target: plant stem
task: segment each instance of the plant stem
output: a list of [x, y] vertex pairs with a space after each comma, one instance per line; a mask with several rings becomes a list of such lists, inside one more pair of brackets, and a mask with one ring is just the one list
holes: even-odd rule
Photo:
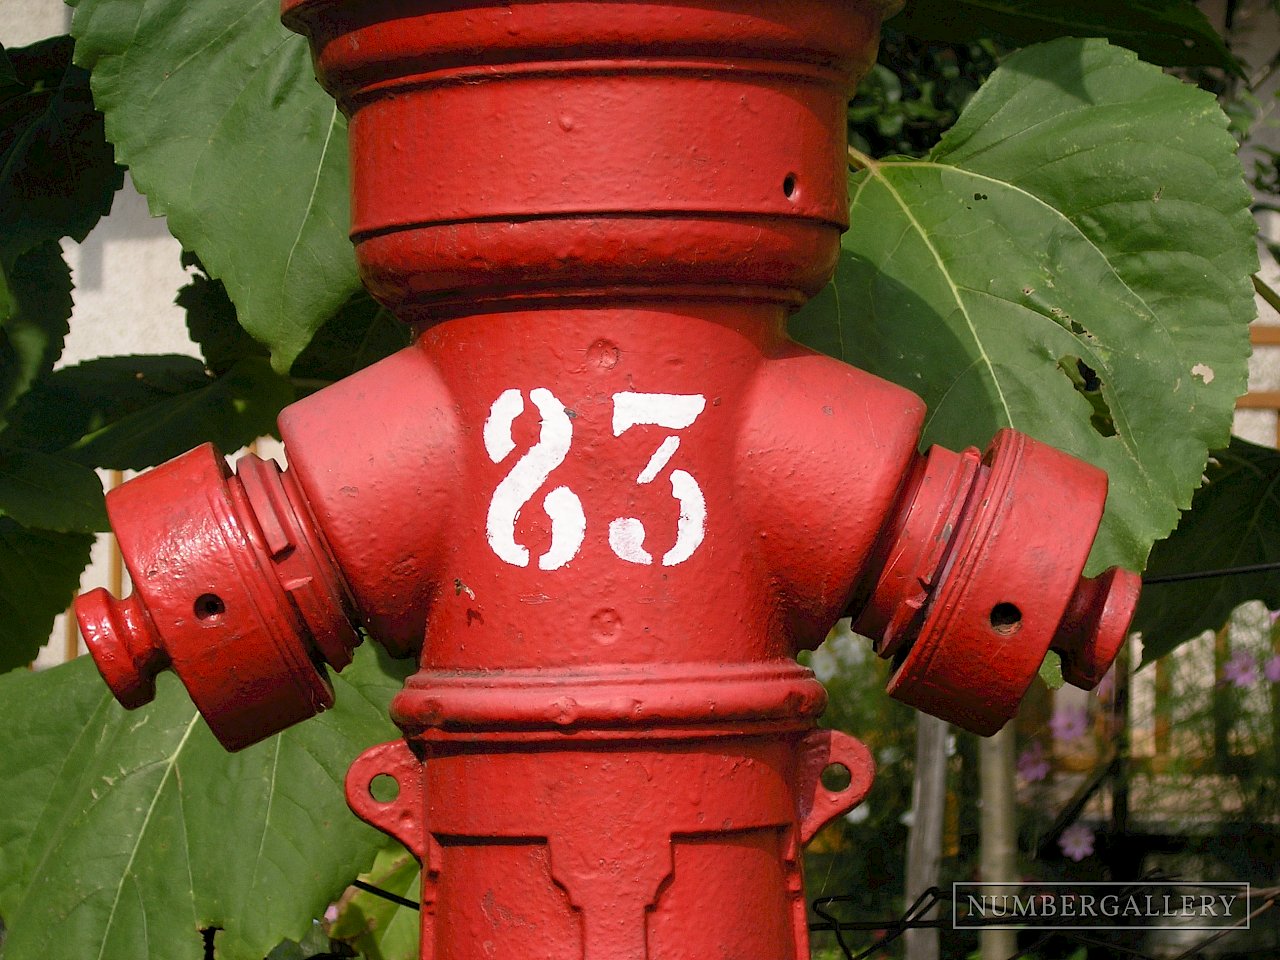
[[877, 161], [853, 147], [849, 145], [848, 152], [851, 167], [860, 170], [864, 169], [873, 170], [878, 166]]
[[1254, 273], [1252, 280], [1255, 291], [1274, 309], [1280, 312], [1280, 291], [1275, 290], [1258, 275]]

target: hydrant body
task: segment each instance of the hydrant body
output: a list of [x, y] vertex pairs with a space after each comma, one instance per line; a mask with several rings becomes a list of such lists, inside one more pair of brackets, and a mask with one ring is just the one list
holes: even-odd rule
[[[857, 804], [871, 786], [872, 758], [853, 737], [814, 729], [826, 693], [794, 659], [848, 612], [895, 664], [892, 693], [986, 734], [1008, 719], [1050, 645], [1061, 650], [1073, 682], [1095, 684], [1115, 654], [1137, 594], [1131, 575], [1080, 580], [1106, 492], [1101, 472], [1007, 430], [987, 453], [915, 452], [925, 409], [913, 393], [800, 347], [785, 337], [785, 316], [830, 277], [847, 213], [843, 154], [846, 96], [874, 55], [882, 7], [870, 2], [719, 0], [715, 2], [286, 2], [286, 23], [310, 35], [320, 76], [351, 118], [354, 240], [369, 289], [420, 330], [414, 346], [284, 411], [288, 474], [246, 457], [233, 477], [207, 448], [179, 459], [108, 498], [136, 594], [119, 602], [98, 591], [78, 601], [82, 628], [105, 676], [127, 706], [146, 702], [154, 672], [172, 664], [222, 741], [238, 749], [328, 705], [324, 664], [341, 669], [362, 627], [421, 668], [392, 704], [406, 739], [370, 749], [351, 767], [347, 797], [358, 814], [400, 839], [423, 863], [422, 956], [456, 959], [494, 956], [608, 959], [808, 956], [799, 849], [826, 822]], [[819, 774], [834, 763], [851, 772], [844, 790], [824, 789]], [[369, 786], [382, 773], [398, 781], [396, 798], [379, 802]]]
[[[921, 406], [909, 393], [786, 343], [777, 305], [637, 304], [514, 311], [456, 320], [427, 330], [406, 353], [290, 410], [282, 422], [294, 472], [318, 517], [361, 609], [389, 625], [429, 608], [419, 672], [393, 702], [393, 714], [426, 764], [377, 749], [353, 770], [350, 798], [357, 811], [417, 848], [436, 881], [437, 910], [424, 912], [424, 940], [446, 957], [514, 956], [631, 958], [685, 956], [693, 943], [748, 956], [800, 956], [807, 948], [797, 850], [822, 822], [856, 802], [871, 784], [871, 760], [852, 738], [811, 729], [826, 700], [821, 686], [793, 660], [796, 643], [814, 647], [843, 608], [913, 454]], [[373, 802], [367, 786], [389, 767], [422, 783], [389, 807]], [[414, 413], [415, 427], [392, 438], [373, 425], [393, 402]], [[854, 773], [848, 790], [828, 795], [817, 777], [833, 761]], [[518, 918], [536, 917], [538, 948]], [[417, 505], [440, 504], [420, 521]]]

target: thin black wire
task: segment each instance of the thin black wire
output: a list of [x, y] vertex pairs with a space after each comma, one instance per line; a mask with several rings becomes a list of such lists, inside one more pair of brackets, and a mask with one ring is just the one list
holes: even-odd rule
[[1270, 562], [1231, 568], [1226, 568], [1149, 576], [1145, 576], [1141, 579], [1144, 585], [1160, 584], [1243, 575], [1280, 570], [1280, 562]]
[[413, 910], [419, 910], [420, 906], [418, 902], [383, 889], [358, 879], [351, 884], [356, 888]]
[[[927, 920], [922, 917], [946, 897], [937, 886], [926, 889], [918, 897], [900, 918], [888, 921], [843, 922], [829, 913], [826, 908], [830, 903], [845, 902], [855, 899], [852, 895], [840, 895], [815, 899], [812, 905], [815, 913], [828, 922], [821, 924], [810, 924], [810, 930], [828, 930], [834, 933], [839, 947], [848, 960], [861, 960], [880, 950], [900, 937], [910, 928], [942, 927], [947, 922], [943, 919]], [[885, 935], [870, 947], [854, 955], [842, 936], [844, 930], [877, 930], [886, 929]]]

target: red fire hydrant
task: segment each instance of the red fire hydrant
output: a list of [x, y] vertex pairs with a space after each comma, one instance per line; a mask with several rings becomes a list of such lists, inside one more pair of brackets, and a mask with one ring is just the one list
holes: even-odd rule
[[[799, 850], [823, 824], [861, 801], [874, 775], [868, 750], [847, 735], [814, 729], [826, 693], [794, 654], [817, 645], [843, 613], [893, 661], [892, 695], [983, 734], [1010, 718], [1048, 648], [1060, 650], [1069, 680], [1091, 687], [1114, 659], [1137, 596], [1132, 573], [1080, 579], [1106, 494], [1103, 473], [1014, 431], [1001, 431], [987, 452], [916, 451], [924, 410], [915, 394], [798, 346], [785, 336], [785, 317], [830, 277], [846, 217], [844, 107], [855, 80], [873, 59], [884, 5], [868, 0], [456, 0], [286, 0], [285, 22], [311, 37], [319, 75], [351, 118], [353, 237], [367, 286], [420, 331], [414, 346], [284, 411], [289, 471], [247, 455], [234, 475], [207, 445], [121, 487], [108, 502], [135, 592], [122, 602], [96, 590], [77, 601], [82, 630], [108, 683], [127, 707], [149, 700], [157, 670], [173, 667], [222, 743], [237, 750], [330, 705], [325, 666], [342, 669], [364, 630], [394, 651], [421, 661], [391, 710], [406, 737], [365, 752], [350, 769], [347, 797], [357, 814], [401, 840], [423, 863], [422, 957], [538, 958], [808, 957]], [[828, 791], [819, 775], [833, 763], [849, 768], [849, 787]], [[369, 784], [384, 773], [399, 782], [395, 800], [374, 800]]]

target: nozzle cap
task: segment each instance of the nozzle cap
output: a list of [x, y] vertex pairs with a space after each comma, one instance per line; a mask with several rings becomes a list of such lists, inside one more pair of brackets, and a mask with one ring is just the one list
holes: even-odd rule
[[81, 632], [101, 674], [116, 698], [126, 709], [135, 709], [151, 701], [155, 695], [155, 678], [169, 664], [160, 639], [136, 595], [119, 601], [104, 589], [98, 588], [75, 599], [74, 610]]
[[1096, 578], [1082, 578], [1055, 635], [1051, 648], [1061, 655], [1063, 678], [1073, 685], [1086, 690], [1097, 686], [1114, 662], [1127, 636], [1141, 591], [1141, 578], [1137, 573], [1119, 568], [1111, 568]]

